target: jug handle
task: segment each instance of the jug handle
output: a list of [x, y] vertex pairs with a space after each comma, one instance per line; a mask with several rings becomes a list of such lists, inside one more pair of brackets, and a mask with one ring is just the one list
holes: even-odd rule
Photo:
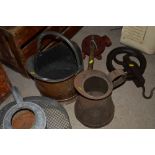
[[127, 75], [126, 74], [123, 70], [119, 69], [118, 69], [111, 71], [108, 76], [109, 76], [109, 77], [113, 84], [113, 88], [116, 88], [123, 84], [126, 80]]
[[24, 102], [22, 97], [17, 87], [13, 86], [12, 89], [12, 93], [15, 100], [15, 102], [19, 105], [24, 103], [22, 102]]
[[41, 41], [42, 41], [44, 37], [49, 36], [54, 36], [57, 38], [55, 39], [61, 38], [61, 40], [65, 41], [69, 46], [72, 50], [75, 56], [78, 66], [78, 70], [80, 71], [83, 66], [82, 67], [81, 62], [76, 49], [73, 43], [67, 38], [63, 35], [59, 33], [54, 31], [49, 31], [51, 32], [44, 32], [39, 36], [37, 44], [37, 49], [39, 52], [40, 54], [41, 52]]

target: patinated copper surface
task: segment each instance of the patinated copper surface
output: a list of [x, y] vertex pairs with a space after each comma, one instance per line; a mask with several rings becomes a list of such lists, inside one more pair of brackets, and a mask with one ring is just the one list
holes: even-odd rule
[[79, 93], [79, 95], [75, 104], [75, 114], [77, 119], [83, 124], [89, 127], [96, 128], [102, 127], [112, 121], [114, 114], [114, 105], [111, 96], [113, 88], [125, 81], [121, 77], [121, 81], [117, 81], [117, 78], [124, 74], [124, 72], [118, 71], [114, 71], [108, 75], [107, 75], [103, 72], [97, 70], [93, 70], [94, 59], [95, 55], [97, 56], [99, 53], [98, 51], [102, 52], [101, 51], [100, 46], [96, 45], [101, 42], [95, 40], [95, 36], [90, 36], [86, 39], [85, 43], [89, 43], [87, 45], [87, 49], [89, 52], [88, 70], [84, 71], [77, 75], [74, 81], [74, 85], [76, 89]]
[[83, 124], [88, 127], [95, 128], [103, 127], [104, 126], [111, 122], [114, 116], [114, 105], [110, 96], [103, 100], [105, 101], [101, 100], [92, 100], [85, 97], [81, 95], [79, 95], [75, 105], [75, 114], [77, 119]]
[[[82, 54], [80, 49], [77, 44], [73, 42], [61, 34], [56, 32], [46, 32], [48, 33], [43, 33], [38, 40], [38, 48], [39, 50], [37, 55], [35, 55], [28, 59], [26, 67], [29, 74], [35, 81], [38, 89], [41, 93], [42, 95], [50, 97], [59, 101], [66, 101], [64, 102], [65, 104], [67, 100], [69, 100], [73, 99], [76, 95], [76, 91], [74, 87], [74, 79], [77, 74], [83, 70], [83, 63]], [[43, 39], [48, 36], [53, 36], [62, 40], [64, 41], [60, 43], [55, 46], [45, 50], [46, 51], [41, 51], [41, 43]]]
[[35, 80], [37, 88], [38, 88], [42, 95], [44, 95], [55, 99], [59, 101], [66, 101], [71, 99], [75, 97], [76, 97], [77, 94], [75, 89], [74, 86], [74, 80], [75, 76], [72, 77], [67, 80], [59, 82], [55, 82], [51, 83], [52, 82], [47, 82], [39, 80]]

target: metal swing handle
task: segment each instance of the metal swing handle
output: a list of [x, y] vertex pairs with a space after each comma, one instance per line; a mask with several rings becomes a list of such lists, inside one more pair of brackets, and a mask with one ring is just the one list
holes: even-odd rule
[[75, 56], [77, 63], [79, 71], [80, 70], [82, 66], [81, 67], [80, 59], [78, 55], [77, 51], [73, 43], [67, 38], [63, 35], [59, 33], [54, 31], [49, 31], [51, 32], [45, 32], [40, 35], [38, 39], [37, 46], [37, 48], [40, 54], [42, 52], [41, 49], [41, 43], [44, 37], [49, 36], [54, 36], [57, 38], [55, 39], [61, 38], [61, 40], [65, 41], [69, 46], [72, 50]]
[[108, 75], [113, 84], [113, 88], [116, 88], [125, 82], [126, 80], [127, 75], [126, 74], [123, 70], [119, 69], [115, 69], [117, 70], [113, 70], [113, 71], [108, 74], [110, 75]]

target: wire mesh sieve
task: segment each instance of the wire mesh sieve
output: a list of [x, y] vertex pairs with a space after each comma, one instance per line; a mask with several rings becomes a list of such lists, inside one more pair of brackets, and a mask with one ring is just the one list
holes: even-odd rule
[[[42, 107], [46, 115], [47, 123], [47, 129], [68, 129], [72, 128], [70, 122], [69, 117], [66, 111], [63, 106], [56, 101], [51, 99], [47, 97], [39, 96], [33, 96], [29, 97], [25, 97], [24, 100], [24, 101], [28, 101], [33, 102], [37, 104]], [[2, 128], [3, 120], [5, 114], [12, 106], [16, 104], [15, 102], [12, 102], [5, 105], [0, 109], [0, 128]]]

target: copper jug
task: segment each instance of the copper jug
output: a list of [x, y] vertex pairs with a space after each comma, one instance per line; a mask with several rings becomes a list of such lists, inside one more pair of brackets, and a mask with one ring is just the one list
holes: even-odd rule
[[77, 75], [74, 81], [74, 85], [79, 94], [77, 98], [77, 100], [75, 104], [75, 114], [77, 119], [84, 125], [88, 127], [97, 128], [102, 127], [111, 122], [114, 116], [114, 106], [111, 95], [112, 95], [113, 88], [117, 87], [125, 82], [125, 74], [123, 70], [115, 70], [111, 72], [107, 75], [103, 72], [97, 70], [93, 70], [94, 58], [94, 54], [95, 48], [97, 48], [94, 41], [92, 39], [91, 45], [88, 66], [88, 70], [84, 71]]

